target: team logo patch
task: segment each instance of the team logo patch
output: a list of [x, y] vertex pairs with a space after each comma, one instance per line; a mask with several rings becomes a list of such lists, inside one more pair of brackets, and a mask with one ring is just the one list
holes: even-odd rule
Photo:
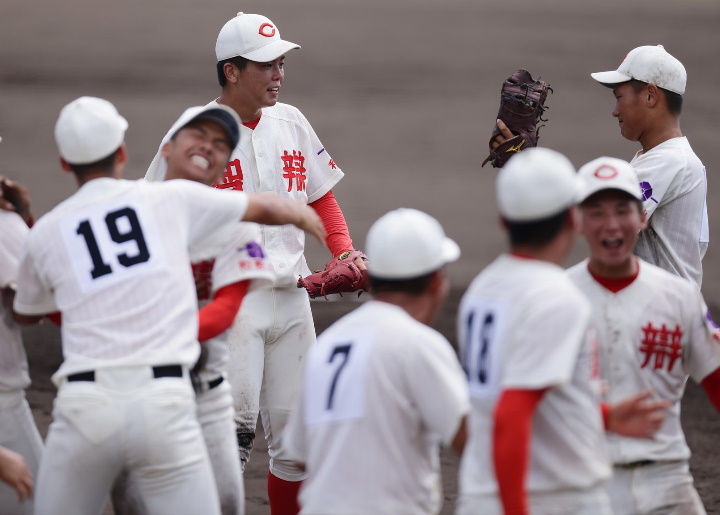
[[614, 178], [618, 175], [618, 171], [613, 167], [609, 165], [602, 165], [594, 172], [594, 176], [600, 179], [606, 180]]
[[658, 201], [652, 197], [653, 191], [652, 187], [649, 182], [645, 181], [641, 181], [640, 186], [642, 191], [642, 195], [643, 201], [647, 200], [649, 199], [653, 201], [654, 201], [657, 205]]
[[258, 243], [253, 241], [247, 244], [244, 249], [250, 257], [255, 258], [264, 258], [265, 256], [262, 247]]
[[259, 31], [259, 34], [265, 37], [272, 37], [276, 34], [276, 30], [274, 26], [268, 23], [263, 23], [260, 27], [258, 33]]

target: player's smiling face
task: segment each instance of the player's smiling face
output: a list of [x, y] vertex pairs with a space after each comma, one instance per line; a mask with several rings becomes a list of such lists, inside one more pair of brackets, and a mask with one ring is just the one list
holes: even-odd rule
[[191, 123], [182, 128], [171, 141], [163, 145], [162, 154], [167, 160], [168, 164], [167, 179], [186, 179], [202, 183], [210, 186], [218, 181], [226, 166], [232, 151], [230, 138], [224, 128], [214, 121], [208, 120], [200, 120]]
[[264, 63], [249, 61], [244, 69], [239, 72], [239, 79], [238, 84], [243, 101], [247, 106], [259, 111], [262, 107], [269, 107], [275, 105], [278, 100], [281, 87], [284, 80], [284, 64], [285, 56], [282, 56], [272, 61]]
[[642, 123], [645, 118], [643, 98], [646, 94], [644, 89], [636, 93], [635, 86], [630, 82], [625, 82], [617, 85], [613, 90], [614, 95], [616, 99], [616, 104], [612, 114], [618, 121], [622, 136], [631, 141], [639, 141], [643, 133], [643, 125]]
[[618, 190], [605, 190], [594, 194], [581, 204], [582, 220], [582, 232], [586, 239], [590, 248], [590, 269], [601, 276], [610, 277], [627, 277], [635, 272], [635, 261], [633, 250], [640, 231], [646, 227], [644, 212], [639, 202], [626, 193]]

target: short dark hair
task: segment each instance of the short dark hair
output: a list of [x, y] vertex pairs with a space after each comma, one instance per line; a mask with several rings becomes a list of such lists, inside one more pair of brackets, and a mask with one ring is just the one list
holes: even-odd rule
[[76, 164], [68, 163], [68, 165], [75, 174], [80, 178], [81, 178], [90, 173], [95, 173], [99, 171], [104, 171], [108, 173], [112, 172], [114, 167], [115, 161], [119, 148], [109, 155], [95, 162], [86, 164]]
[[[668, 108], [671, 113], [677, 115], [681, 114], [683, 102], [683, 97], [681, 95], [658, 86], [665, 96]], [[649, 84], [632, 78], [630, 82], [636, 94], [640, 92]]]
[[383, 279], [375, 277], [371, 274], [370, 277], [371, 286], [373, 293], [402, 293], [414, 295], [419, 295], [425, 292], [437, 270], [417, 277], [405, 279]]
[[510, 240], [513, 245], [522, 244], [541, 246], [548, 244], [555, 238], [568, 219], [571, 210], [567, 209], [557, 214], [540, 220], [529, 222], [513, 222], [508, 220], [504, 220], [509, 233]]
[[227, 83], [227, 78], [224, 73], [224, 64], [229, 63], [235, 65], [240, 71], [244, 70], [249, 60], [244, 58], [240, 56], [236, 56], [217, 62], [217, 73], [218, 81], [221, 87], [225, 87]]

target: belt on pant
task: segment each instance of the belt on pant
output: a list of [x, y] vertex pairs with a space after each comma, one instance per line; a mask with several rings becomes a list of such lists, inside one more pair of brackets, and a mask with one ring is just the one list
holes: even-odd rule
[[[152, 369], [154, 378], [171, 377], [183, 377], [183, 368], [179, 365], [164, 365], [160, 366], [153, 366]], [[93, 382], [95, 381], [95, 370], [67, 375], [67, 382], [76, 382], [80, 381]]]
[[205, 382], [201, 380], [196, 374], [191, 374], [191, 379], [196, 395], [213, 389], [217, 387], [224, 382], [224, 378], [222, 375], [212, 380]]
[[666, 464], [677, 463], [683, 460], [640, 460], [635, 462], [623, 463], [617, 463], [613, 464], [614, 467], [622, 469], [632, 469], [658, 464]]

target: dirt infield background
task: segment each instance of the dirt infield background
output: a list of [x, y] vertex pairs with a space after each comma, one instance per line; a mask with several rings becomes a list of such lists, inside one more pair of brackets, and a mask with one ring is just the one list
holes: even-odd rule
[[[715, 312], [720, 291], [720, 212], [715, 203], [720, 187], [715, 171], [720, 165], [720, 149], [717, 139], [720, 30], [720, 3], [715, 1], [613, 0], [592, 3], [575, 0], [511, 0], [503, 2], [447, 0], [276, 0], [254, 1], [126, 0], [119, 2], [80, 0], [3, 0], [0, 24], [0, 172], [23, 181], [33, 194], [35, 215], [41, 215], [76, 189], [72, 179], [59, 170], [53, 136], [53, 124], [62, 105], [83, 94], [111, 99], [130, 123], [127, 139], [130, 156], [126, 177], [141, 178], [166, 130], [185, 107], [207, 103], [218, 94], [214, 66], [214, 42], [221, 25], [238, 11], [261, 12], [278, 24], [283, 37], [304, 47], [288, 55], [281, 101], [297, 105], [310, 120], [328, 150], [347, 175], [335, 191], [360, 249], [370, 223], [387, 211], [399, 206], [422, 208], [437, 217], [464, 251], [460, 261], [449, 269], [455, 288], [437, 327], [454, 338], [454, 306], [469, 280], [503, 248], [503, 237], [496, 223], [493, 169], [480, 169], [497, 106], [501, 79], [523, 66], [548, 81], [556, 91], [548, 100], [550, 124], [542, 130], [541, 144], [566, 152], [577, 167], [602, 154], [630, 159], [637, 146], [622, 139], [611, 113], [614, 103], [611, 92], [591, 81], [589, 72], [614, 69], [630, 49], [643, 44], [662, 44], [685, 64], [689, 77], [682, 128], [708, 169], [708, 197], [712, 244], [705, 258], [704, 294]], [[717, 491], [717, 437], [720, 419], [698, 388], [690, 384], [683, 408], [686, 431], [694, 454], [692, 465], [698, 487], [710, 513], [720, 513], [720, 495]], [[47, 379], [60, 361], [58, 333], [48, 326], [26, 331], [34, 383], [28, 395], [43, 433], [47, 430], [54, 390]], [[249, 515], [269, 513], [264, 486], [266, 460], [261, 439], [246, 476]], [[318, 331], [358, 304], [350, 302], [313, 305]], [[454, 498], [456, 461], [448, 454], [444, 460], [446, 498]], [[328, 259], [325, 251], [311, 243], [308, 254], [311, 267], [320, 267]], [[580, 243], [569, 263], [579, 260], [585, 251]]]

